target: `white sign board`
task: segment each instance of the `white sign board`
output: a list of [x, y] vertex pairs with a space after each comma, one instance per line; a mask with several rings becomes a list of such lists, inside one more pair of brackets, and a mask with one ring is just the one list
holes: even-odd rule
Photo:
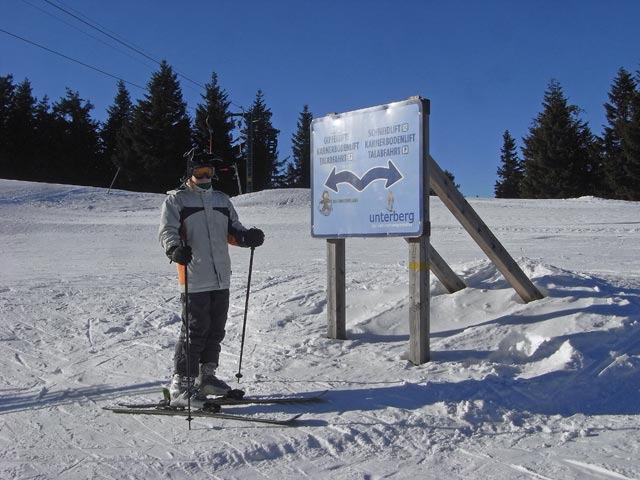
[[429, 195], [423, 189], [423, 162], [426, 142], [424, 125], [429, 103], [418, 97], [405, 101], [339, 114], [332, 114], [312, 121], [311, 131], [312, 236], [325, 238], [383, 236], [420, 237], [423, 231], [423, 195]]

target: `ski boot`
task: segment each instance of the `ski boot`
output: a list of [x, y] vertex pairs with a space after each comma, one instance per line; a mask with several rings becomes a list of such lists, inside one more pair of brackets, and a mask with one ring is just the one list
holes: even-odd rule
[[223, 396], [227, 395], [229, 391], [232, 390], [230, 386], [215, 376], [217, 365], [214, 363], [205, 363], [200, 365], [200, 372], [197, 383], [200, 394], [204, 396], [208, 395]]
[[169, 391], [170, 400], [169, 401], [171, 407], [187, 407], [190, 399], [190, 407], [200, 409], [205, 405], [206, 399], [200, 393], [195, 385], [195, 378], [191, 378], [191, 381], [187, 376], [183, 376], [179, 374], [174, 374], [171, 380]]

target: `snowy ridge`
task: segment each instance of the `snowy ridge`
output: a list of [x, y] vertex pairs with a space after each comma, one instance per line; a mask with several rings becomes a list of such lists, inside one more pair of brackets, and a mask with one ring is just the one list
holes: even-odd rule
[[289, 188], [287, 189], [269, 190], [258, 192], [240, 195], [233, 198], [233, 202], [236, 207], [267, 206], [275, 206], [279, 207], [286, 206], [308, 206], [310, 203], [310, 189], [301, 189]]
[[[638, 227], [640, 216], [637, 202], [600, 201], [469, 200], [546, 297], [526, 305], [437, 200], [432, 198], [433, 244], [467, 284], [467, 289], [451, 295], [431, 276], [431, 362], [418, 367], [408, 363], [408, 275], [404, 239], [347, 240], [347, 341], [326, 339], [325, 242], [310, 238], [308, 190], [284, 190], [245, 195], [232, 199], [245, 226], [259, 225], [267, 234], [265, 246], [256, 249], [242, 385], [251, 395], [327, 392], [326, 403], [311, 406], [267, 405], [228, 408], [229, 412], [287, 416], [305, 410], [302, 427], [287, 430], [208, 419], [195, 419], [190, 433], [181, 418], [117, 417], [101, 409], [118, 401], [156, 400], [171, 371], [171, 358], [180, 322], [174, 267], [164, 258], [156, 238], [160, 204], [165, 196], [98, 189], [0, 180], [0, 239], [5, 251], [0, 287], [0, 391], [0, 478], [123, 478], [171, 477], [176, 478], [423, 478], [436, 471], [439, 478], [640, 478], [637, 454], [640, 443], [640, 295]], [[235, 382], [249, 251], [232, 249], [234, 269], [230, 312], [220, 374]]]

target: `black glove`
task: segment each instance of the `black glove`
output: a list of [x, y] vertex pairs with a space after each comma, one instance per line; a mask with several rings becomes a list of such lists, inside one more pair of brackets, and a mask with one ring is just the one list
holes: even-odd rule
[[246, 246], [251, 247], [257, 247], [261, 246], [264, 242], [265, 235], [263, 231], [257, 228], [252, 228], [244, 233], [244, 242]]
[[187, 265], [193, 259], [192, 250], [190, 246], [174, 246], [167, 251], [167, 255], [172, 261], [181, 265]]

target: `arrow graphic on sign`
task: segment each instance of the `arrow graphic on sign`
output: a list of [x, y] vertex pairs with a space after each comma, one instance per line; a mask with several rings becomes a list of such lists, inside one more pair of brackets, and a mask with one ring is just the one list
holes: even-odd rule
[[383, 179], [387, 181], [385, 187], [387, 189], [404, 177], [390, 159], [387, 167], [375, 167], [369, 170], [360, 178], [354, 173], [347, 170], [336, 173], [336, 167], [334, 167], [326, 181], [325, 186], [337, 193], [338, 191], [338, 184], [343, 183], [347, 183], [360, 192], [362, 191], [374, 181]]

